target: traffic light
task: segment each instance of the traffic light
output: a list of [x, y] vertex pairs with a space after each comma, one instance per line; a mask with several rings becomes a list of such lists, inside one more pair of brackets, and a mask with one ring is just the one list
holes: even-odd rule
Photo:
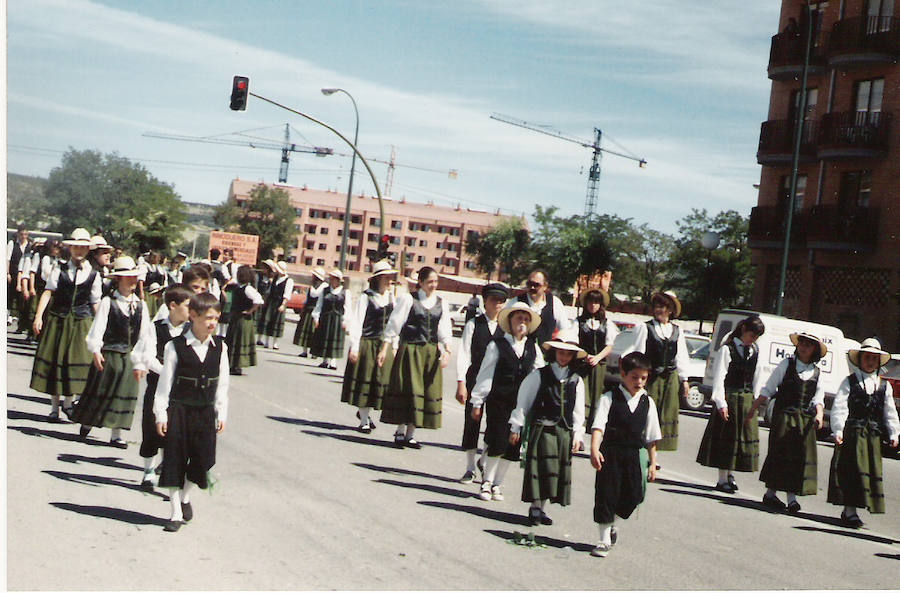
[[233, 83], [230, 106], [230, 110], [246, 110], [249, 90], [249, 78], [242, 76], [234, 76]]
[[390, 235], [385, 234], [381, 237], [378, 248], [376, 254], [375, 261], [379, 261], [384, 259], [388, 257], [388, 252], [391, 239]]

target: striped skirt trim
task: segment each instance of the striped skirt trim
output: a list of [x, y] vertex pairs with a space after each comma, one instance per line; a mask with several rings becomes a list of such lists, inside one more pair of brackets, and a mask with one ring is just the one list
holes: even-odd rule
[[236, 369], [257, 365], [255, 323], [252, 318], [242, 315], [239, 320], [232, 320], [228, 325], [226, 336], [226, 341], [228, 348], [230, 367]]
[[377, 355], [383, 342], [378, 338], [361, 338], [359, 347], [358, 360], [355, 364], [348, 361], [345, 370], [341, 396], [341, 401], [355, 407], [367, 407], [376, 410], [381, 410], [384, 395], [388, 387], [394, 357], [392, 348], [388, 348], [384, 365], [380, 369], [377, 365]]
[[383, 406], [381, 421], [387, 424], [414, 424], [417, 428], [438, 429], [442, 423], [442, 370], [440, 364], [439, 350], [437, 344], [408, 344], [402, 341], [392, 366], [389, 386], [383, 399]]
[[92, 365], [84, 392], [75, 407], [71, 421], [89, 426], [125, 429], [130, 430], [138, 397], [138, 383], [133, 374], [133, 368], [129, 353], [103, 351], [104, 361], [104, 369], [100, 372]]
[[885, 502], [883, 482], [881, 445], [880, 434], [870, 430], [867, 426], [848, 427], [844, 428], [844, 442], [840, 445], [835, 445], [830, 471], [827, 501], [832, 504], [853, 506], [867, 509], [874, 514], [885, 513]]
[[61, 317], [49, 314], [41, 334], [33, 365], [30, 387], [36, 391], [52, 395], [70, 396], [82, 393], [85, 388], [89, 372], [92, 367], [92, 354], [88, 351], [85, 339], [92, 325], [93, 318], [77, 319], [72, 315]]
[[815, 495], [817, 490], [817, 454], [814, 415], [797, 411], [781, 411], [774, 414], [769, 434], [768, 454], [760, 472], [760, 480], [764, 482], [767, 488], [779, 491], [793, 492], [799, 495]]
[[701, 465], [734, 471], [745, 472], [757, 471], [759, 452], [758, 420], [755, 416], [748, 422], [743, 421], [753, 402], [753, 392], [728, 393], [726, 399], [729, 418], [728, 421], [723, 420], [717, 410], [712, 411], [700, 445], [697, 460]]
[[535, 422], [531, 427], [528, 445], [525, 456], [525, 474], [523, 480], [522, 501], [530, 503], [536, 500], [547, 500], [565, 506], [571, 503], [571, 484], [572, 474], [571, 463], [572, 431], [559, 426], [545, 426]]
[[672, 451], [677, 450], [678, 442], [681, 381], [677, 372], [673, 372], [668, 377], [658, 376], [652, 379], [647, 387], [648, 394], [653, 400], [657, 407], [662, 438], [657, 444], [657, 450], [662, 451]]

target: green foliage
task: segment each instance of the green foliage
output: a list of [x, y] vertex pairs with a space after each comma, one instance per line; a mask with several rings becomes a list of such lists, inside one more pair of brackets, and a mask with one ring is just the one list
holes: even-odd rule
[[20, 223], [30, 229], [45, 230], [53, 228], [53, 222], [48, 213], [48, 203], [45, 196], [46, 179], [9, 173], [7, 177], [7, 227], [16, 228]]
[[597, 217], [595, 221], [599, 231], [607, 240], [610, 251], [614, 254], [613, 271], [613, 288], [615, 292], [648, 302], [651, 294], [663, 287], [666, 281], [665, 273], [667, 269], [675, 239], [667, 234], [652, 229], [645, 223], [638, 226], [629, 219], [604, 214]]
[[258, 256], [260, 260], [274, 257], [274, 248], [282, 248], [287, 255], [294, 247], [297, 233], [294, 227], [296, 214], [287, 191], [281, 188], [273, 188], [260, 183], [251, 190], [249, 200], [240, 205], [234, 196], [216, 208], [214, 219], [224, 230], [260, 236]]
[[70, 149], [63, 155], [61, 165], [50, 172], [45, 192], [49, 216], [59, 221], [57, 229], [66, 235], [79, 226], [103, 234], [107, 241], [132, 253], [148, 248], [167, 250], [179, 242], [184, 228], [185, 216], [184, 206], [172, 185], [160, 181], [151, 175], [144, 167], [114, 153], [103, 155], [99, 151]]
[[478, 270], [487, 275], [489, 279], [499, 269], [499, 275], [504, 275], [514, 283], [521, 275], [521, 256], [528, 248], [530, 241], [529, 233], [525, 226], [523, 220], [518, 218], [503, 219], [494, 227], [486, 233], [468, 238], [465, 245], [466, 252], [475, 256], [475, 263]]

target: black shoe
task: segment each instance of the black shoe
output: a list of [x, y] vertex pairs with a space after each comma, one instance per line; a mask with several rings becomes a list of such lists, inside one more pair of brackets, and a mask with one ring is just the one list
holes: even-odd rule
[[767, 493], [764, 496], [762, 500], [763, 505], [773, 510], [778, 511], [783, 511], [786, 509], [786, 505], [775, 495], [771, 495]]
[[164, 529], [165, 532], [177, 532], [183, 524], [183, 521], [170, 520], [165, 522]]
[[109, 441], [110, 446], [121, 449], [127, 449], [127, 443], [124, 439], [116, 438]]
[[191, 505], [189, 501], [188, 503], [181, 503], [181, 508], [183, 516], [183, 522], [189, 522], [193, 517], [193, 511]]
[[152, 482], [152, 481], [144, 479], [141, 483], [140, 487], [142, 491], [150, 493], [154, 493], [154, 486]]
[[328, 367], [327, 363], [323, 361], [323, 362], [318, 365], [318, 368], [328, 368]]
[[51, 411], [47, 418], [49, 422], [54, 423], [60, 423], [61, 421], [60, 416], [58, 411]]
[[70, 420], [74, 412], [74, 406], [70, 406], [68, 407], [63, 407], [61, 408], [64, 415]]
[[413, 438], [409, 438], [411, 439], [405, 439], [404, 446], [414, 449], [421, 449], [422, 445], [417, 441]]
[[842, 523], [846, 526], [851, 528], [858, 529], [862, 527], [864, 523], [857, 514], [848, 517], [843, 510], [840, 517]]
[[299, 354], [298, 357], [305, 358], [309, 357], [308, 356], [308, 354], [304, 352], [303, 352]]
[[787, 506], [787, 512], [793, 514], [798, 514], [801, 509], [801, 505], [796, 500], [792, 500]]
[[79, 436], [80, 440], [85, 441], [86, 441], [92, 427], [88, 426], [82, 426], [79, 431]]
[[725, 493], [730, 494], [734, 494], [735, 489], [730, 483], [726, 482], [727, 483], [717, 483], [714, 488], [714, 490]]
[[360, 424], [358, 428], [358, 431], [364, 434], [369, 434], [373, 431], [372, 430], [371, 424], [365, 424], [367, 425]]
[[395, 434], [394, 437], [394, 445], [398, 448], [403, 448], [406, 442], [405, 435], [401, 434]]
[[611, 546], [615, 545], [617, 541], [617, 531], [615, 527], [616, 526], [611, 526], [610, 534]]
[[261, 346], [265, 347], [265, 343], [259, 340], [256, 343], [257, 346]]
[[732, 488], [734, 492], [737, 492], [739, 489], [735, 481], [735, 479], [733, 475], [729, 474], [728, 477], [728, 483]]
[[542, 511], [538, 508], [530, 507], [528, 514], [528, 521], [530, 526], [536, 526], [540, 524], [542, 517]]
[[241, 369], [231, 369], [230, 371], [230, 375], [236, 376], [240, 376], [244, 374], [243, 373]]
[[540, 513], [540, 523], [544, 525], [551, 525], [553, 524], [553, 520], [545, 513], [541, 510]]

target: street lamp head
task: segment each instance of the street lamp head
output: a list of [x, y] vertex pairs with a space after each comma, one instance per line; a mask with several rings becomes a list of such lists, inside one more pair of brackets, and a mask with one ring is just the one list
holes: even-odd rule
[[719, 246], [720, 242], [720, 237], [718, 233], [709, 231], [702, 235], [701, 240], [701, 245], [706, 249], [711, 251], [715, 249]]
[[325, 96], [331, 95], [339, 91], [341, 89], [337, 88], [322, 88], [321, 90], [322, 94], [327, 95]]

